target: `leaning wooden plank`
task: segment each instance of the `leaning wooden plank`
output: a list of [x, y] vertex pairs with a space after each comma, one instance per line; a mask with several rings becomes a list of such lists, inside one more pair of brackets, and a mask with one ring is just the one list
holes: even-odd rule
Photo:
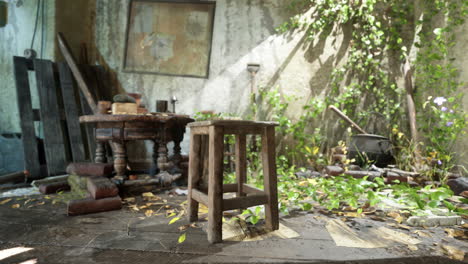
[[48, 174], [49, 176], [61, 174], [61, 173], [65, 172], [66, 162], [66, 155], [63, 135], [62, 132], [60, 114], [58, 106], [56, 86], [54, 74], [53, 63], [48, 60], [42, 60], [36, 59], [33, 61], [36, 74], [37, 87], [39, 96], [41, 119], [43, 123], [44, 145]]
[[79, 87], [83, 94], [87, 102], [93, 113], [96, 113], [96, 106], [97, 104], [95, 99], [92, 95], [88, 86], [83, 76], [78, 67], [75, 59], [70, 51], [70, 49], [62, 33], [60, 32], [57, 34], [59, 47], [74, 76], [77, 82]]
[[83, 161], [85, 160], [85, 155], [82, 135], [81, 132], [80, 124], [78, 119], [79, 115], [75, 97], [73, 81], [71, 73], [66, 63], [62, 62], [58, 64], [61, 88], [63, 97], [65, 114], [67, 123], [68, 132], [72, 155], [72, 159], [74, 162]]
[[36, 179], [41, 178], [39, 157], [34, 125], [34, 120], [31, 99], [31, 95], [28, 74], [28, 64], [32, 64], [29, 60], [23, 57], [17, 57], [13, 57], [14, 63], [14, 68], [16, 87], [19, 113], [20, 117], [20, 124], [22, 132], [22, 138], [24, 157], [24, 168], [30, 172], [30, 179]]

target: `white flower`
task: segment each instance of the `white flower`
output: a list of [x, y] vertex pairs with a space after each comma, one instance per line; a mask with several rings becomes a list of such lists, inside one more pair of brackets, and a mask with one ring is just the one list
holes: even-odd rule
[[443, 97], [436, 97], [433, 101], [434, 103], [440, 106], [441, 105], [445, 102], [447, 101], [447, 99]]

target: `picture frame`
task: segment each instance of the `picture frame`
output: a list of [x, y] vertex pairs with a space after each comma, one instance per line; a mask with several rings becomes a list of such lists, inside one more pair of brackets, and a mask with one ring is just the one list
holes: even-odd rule
[[214, 1], [194, 1], [178, 0], [174, 1], [164, 0], [131, 0], [129, 3], [125, 41], [125, 47], [123, 59], [123, 71], [131, 73], [142, 73], [201, 78], [208, 78], [211, 54], [216, 4]]

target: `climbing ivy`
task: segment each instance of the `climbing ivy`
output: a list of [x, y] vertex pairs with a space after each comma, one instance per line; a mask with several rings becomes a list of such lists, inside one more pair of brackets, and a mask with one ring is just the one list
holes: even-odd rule
[[[368, 128], [378, 119], [385, 120], [386, 127], [374, 128], [372, 132], [390, 136], [393, 127], [405, 132], [408, 128], [406, 117], [405, 91], [402, 76], [402, 66], [406, 59], [410, 60], [416, 81], [415, 95], [418, 112], [418, 123], [425, 139], [428, 143], [427, 150], [442, 153], [446, 160], [450, 160], [453, 142], [466, 125], [466, 114], [460, 111], [461, 95], [456, 94], [461, 84], [456, 81], [458, 71], [449, 57], [449, 50], [455, 43], [454, 28], [463, 23], [468, 11], [468, 0], [431, 0], [417, 1], [395, 0], [291, 0], [291, 8], [312, 12], [301, 12], [279, 27], [279, 31], [285, 32], [292, 29], [300, 28], [306, 30], [309, 40], [314, 44], [324, 40], [333, 32], [342, 31], [348, 46], [345, 62], [335, 62], [335, 67], [330, 77], [328, 93], [325, 97], [326, 104], [338, 106], [348, 115]], [[440, 111], [425, 111], [423, 107], [429, 95], [447, 97], [452, 104], [451, 115], [440, 116]], [[436, 121], [448, 121], [437, 130], [432, 129]], [[440, 140], [447, 137], [452, 139], [450, 143]], [[451, 129], [444, 129], [448, 124], [455, 124]], [[408, 53], [417, 54], [415, 58]]]

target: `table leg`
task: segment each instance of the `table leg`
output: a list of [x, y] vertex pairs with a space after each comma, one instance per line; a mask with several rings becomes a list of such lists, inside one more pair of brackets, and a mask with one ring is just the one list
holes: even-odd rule
[[106, 151], [105, 145], [105, 141], [96, 141], [96, 148], [95, 163], [103, 163], [107, 162]]
[[126, 167], [127, 163], [126, 154], [126, 149], [125, 142], [123, 141], [113, 141], [115, 149], [114, 168], [116, 172], [116, 177], [124, 179], [125, 175]]
[[167, 143], [165, 139], [161, 139], [158, 143], [158, 155], [157, 162], [160, 173], [166, 171], [167, 171], [168, 167], [169, 167], [168, 160], [168, 152]]

